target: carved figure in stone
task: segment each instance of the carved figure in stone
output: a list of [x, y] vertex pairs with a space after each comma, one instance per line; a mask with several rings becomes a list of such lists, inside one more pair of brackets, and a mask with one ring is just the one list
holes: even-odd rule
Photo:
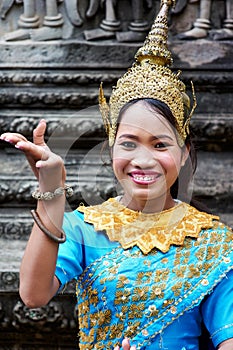
[[149, 28], [149, 23], [146, 19], [145, 21], [144, 8], [144, 4], [146, 5], [147, 9], [148, 10], [152, 8], [152, 1], [146, 0], [148, 1], [140, 0], [131, 0], [131, 4], [133, 17], [133, 21], [129, 24], [129, 28], [128, 26], [129, 31], [125, 32], [118, 32], [116, 36], [118, 41], [121, 42], [139, 41], [143, 41], [147, 32]]
[[[92, 0], [90, 4], [89, 10], [87, 12], [88, 16], [96, 14], [97, 6], [101, 5], [102, 9], [103, 7], [105, 12], [105, 17], [100, 24], [100, 27], [96, 29], [88, 30], [84, 31], [84, 36], [86, 40], [89, 40], [103, 38], [111, 38], [115, 36], [115, 32], [119, 30], [120, 28], [120, 21], [117, 19], [116, 14], [115, 8], [118, 1], [119, 0], [95, 0], [97, 1]], [[94, 6], [95, 3], [95, 8]]]
[[86, 16], [87, 18], [91, 18], [95, 15], [99, 8], [100, 4], [100, 0], [90, 0], [89, 2], [89, 6], [87, 12], [86, 11]]
[[42, 329], [49, 328], [54, 324], [62, 326], [63, 330], [66, 327], [68, 323], [66, 318], [64, 317], [64, 313], [60, 305], [56, 302], [52, 302], [45, 306], [38, 308], [28, 309], [23, 303], [19, 301], [14, 307], [13, 312], [14, 319], [13, 324], [16, 329], [22, 328], [22, 326], [33, 326], [38, 329]]
[[175, 6], [172, 10], [171, 12], [175, 14], [180, 13], [184, 10], [187, 5], [187, 3], [195, 3], [201, 1], [199, 0], [177, 0], [175, 4]]
[[0, 15], [1, 19], [5, 19], [7, 14], [10, 10], [14, 4], [20, 4], [24, 1], [22, 0], [2, 0], [0, 3]]
[[63, 0], [65, 5], [66, 11], [69, 19], [72, 24], [77, 27], [81, 26], [83, 23], [83, 19], [82, 19], [78, 10], [78, 0]]
[[10, 33], [8, 33], [3, 37], [7, 41], [30, 39], [38, 41], [60, 39], [62, 38], [62, 33], [63, 19], [62, 15], [58, 10], [58, 5], [63, 2], [69, 19], [73, 26], [80, 26], [83, 24], [83, 20], [80, 15], [78, 9], [77, 0], [45, 0], [45, 16], [41, 27], [41, 20], [39, 16], [36, 12], [36, 0], [3, 0], [1, 4], [0, 11], [1, 18], [5, 19], [6, 15], [11, 8], [15, 3], [23, 3], [23, 7], [24, 11], [20, 17], [18, 23], [20, 29]]
[[2, 330], [8, 326], [9, 324], [9, 320], [5, 315], [5, 314], [1, 301], [0, 303], [0, 324], [1, 330]]
[[[121, 24], [117, 18], [115, 9], [118, 2], [117, 0], [100, 0], [96, 1], [92, 0], [89, 9], [87, 13], [90, 18], [90, 12], [92, 15], [96, 13], [97, 7], [99, 3], [104, 7], [105, 13], [105, 17], [100, 24], [100, 28], [85, 31], [84, 36], [86, 40], [89, 40], [101, 38], [112, 38], [116, 36], [118, 41], [140, 41], [144, 39], [146, 31], [149, 29], [149, 25], [148, 21], [144, 19], [143, 6], [145, 4], [149, 10], [152, 6], [152, 0], [131, 0], [132, 13], [133, 17], [133, 21], [130, 23], [128, 32], [119, 32]], [[91, 11], [92, 7], [94, 10]]]
[[40, 23], [41, 21], [39, 16], [36, 12], [36, 0], [23, 0], [23, 5], [24, 13], [19, 17], [18, 25], [21, 29], [15, 31], [7, 34], [3, 37], [6, 41], [17, 40], [22, 40], [31, 38], [33, 40], [41, 41], [45, 40], [49, 40], [58, 39], [62, 38], [62, 31], [63, 19], [62, 15], [58, 12], [58, 4], [62, 0], [45, 0], [45, 4], [46, 14], [44, 18], [43, 25], [44, 26], [40, 27]]
[[199, 16], [194, 23], [192, 29], [186, 32], [179, 34], [177, 37], [182, 40], [187, 40], [204, 38], [210, 35], [211, 39], [218, 40], [233, 39], [233, 0], [225, 0], [225, 8], [226, 16], [221, 29], [215, 30], [211, 30], [211, 24], [210, 20], [211, 12], [211, 7], [213, 0], [200, 0], [200, 12]]

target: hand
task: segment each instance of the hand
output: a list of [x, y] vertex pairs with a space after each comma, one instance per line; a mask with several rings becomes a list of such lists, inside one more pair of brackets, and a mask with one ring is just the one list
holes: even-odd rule
[[[130, 346], [130, 343], [128, 339], [126, 337], [122, 342], [122, 349], [125, 350], [136, 350], [136, 346], [134, 345]], [[116, 350], [120, 350], [120, 348], [121, 347], [117, 346], [113, 349]]]
[[57, 155], [51, 151], [44, 141], [44, 137], [46, 129], [46, 122], [43, 118], [33, 132], [33, 142], [28, 141], [23, 135], [16, 133], [5, 133], [1, 135], [1, 139], [14, 145], [18, 149], [24, 152], [31, 167], [34, 173], [38, 180], [41, 175], [47, 178], [46, 180], [49, 184], [49, 177], [55, 186], [58, 181], [60, 185], [65, 183], [66, 174], [63, 162], [61, 158]]

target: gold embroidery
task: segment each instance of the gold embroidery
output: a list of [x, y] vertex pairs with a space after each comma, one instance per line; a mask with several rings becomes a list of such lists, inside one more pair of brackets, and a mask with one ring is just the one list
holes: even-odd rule
[[119, 278], [117, 282], [117, 288], [124, 288], [126, 284], [127, 284], [129, 283], [129, 279], [125, 276], [120, 275], [118, 278]]
[[[140, 333], [147, 337], [149, 326], [161, 318], [169, 316], [172, 321], [180, 315], [180, 304], [184, 299], [188, 301], [194, 290], [203, 286], [204, 290], [203, 296], [211, 291], [213, 287], [211, 276], [213, 270], [228, 271], [232, 263], [228, 253], [232, 251], [233, 239], [229, 244], [225, 243], [233, 233], [227, 228], [220, 228], [215, 230], [204, 230], [200, 233], [199, 246], [190, 238], [186, 238], [185, 247], [177, 247], [172, 250], [163, 258], [163, 254], [157, 251], [158, 259], [153, 252], [146, 256], [136, 247], [132, 249], [125, 251], [118, 247], [92, 264], [80, 279], [77, 285], [82, 286], [80, 292], [77, 287], [77, 292], [79, 303], [79, 319], [81, 342], [80, 349], [113, 349], [125, 336], [132, 337]], [[114, 266], [119, 266], [121, 273], [114, 276], [109, 273]], [[128, 275], [128, 269], [132, 265], [131, 274]], [[179, 262], [179, 266], [174, 265], [174, 261]], [[218, 264], [223, 264], [220, 269]], [[99, 299], [98, 306], [95, 302]], [[192, 300], [190, 307], [194, 305]]]
[[186, 268], [187, 270], [186, 266], [181, 266], [177, 268], [176, 268], [173, 270], [176, 274], [176, 276], [181, 278], [185, 276]]
[[130, 294], [130, 291], [126, 289], [122, 290], [117, 290], [115, 296], [116, 296], [114, 302], [115, 304], [119, 304], [126, 303], [128, 302], [128, 298]]
[[136, 335], [141, 323], [137, 321], [138, 322], [129, 322], [128, 325], [127, 330], [126, 328], [125, 336], [130, 338], [131, 337], [135, 335], [135, 333]]
[[125, 305], [123, 305], [119, 313], [116, 313], [116, 317], [118, 317], [122, 322], [125, 318], [126, 313], [128, 313], [129, 307]]
[[165, 285], [160, 285], [160, 287], [156, 286], [152, 286], [151, 295], [151, 299], [153, 300], [157, 298], [158, 298], [162, 299], [164, 296], [163, 289], [164, 291]]
[[140, 304], [131, 304], [130, 306], [130, 310], [128, 314], [128, 318], [131, 319], [135, 320], [137, 318], [142, 318], [144, 313], [143, 312], [145, 308], [145, 305], [142, 303], [138, 303]]
[[181, 289], [182, 289], [183, 284], [184, 283], [181, 282], [177, 283], [171, 288], [175, 296], [179, 296], [180, 294]]
[[143, 271], [138, 273], [136, 282], [137, 284], [148, 283], [150, 281], [152, 274], [152, 272], [145, 272]]
[[188, 276], [189, 278], [194, 277], [199, 277], [200, 275], [200, 271], [198, 267], [193, 264], [191, 264], [190, 266], [189, 264], [189, 269], [190, 273], [189, 271]]
[[101, 341], [106, 339], [107, 338], [107, 334], [109, 330], [109, 326], [105, 327], [101, 327], [97, 329], [97, 333], [96, 338], [97, 336], [97, 341]]
[[143, 300], [147, 300], [148, 296], [149, 287], [140, 287], [142, 288], [137, 287], [135, 288], [134, 289], [134, 295], [132, 296], [132, 300], [135, 301]]
[[156, 307], [155, 305], [150, 305], [148, 309], [150, 313], [149, 317], [153, 316], [157, 316], [159, 312]]
[[122, 336], [122, 332], [124, 328], [124, 324], [119, 323], [117, 324], [111, 325], [110, 328], [109, 338], [112, 339], [120, 338]]
[[177, 308], [173, 306], [172, 306], [170, 310], [172, 314], [176, 314], [177, 312]]
[[[126, 249], [136, 245], [141, 249], [144, 254], [148, 254], [152, 249], [157, 248], [163, 252], [167, 252], [171, 245], [183, 245], [186, 237], [198, 238], [201, 229], [208, 228], [212, 228], [214, 219], [218, 220], [218, 216], [213, 216], [199, 211], [186, 203], [182, 202], [172, 208], [156, 214], [146, 214], [131, 210], [122, 205], [114, 198], [110, 198], [109, 200], [99, 205], [87, 207], [81, 205], [77, 210], [84, 213], [84, 220], [89, 223], [93, 224], [96, 231], [100, 231], [105, 230], [111, 242], [112, 241], [117, 241]], [[191, 244], [189, 241], [185, 244]]]
[[162, 307], [167, 308], [170, 304], [174, 303], [174, 299], [170, 299], [172, 300], [164, 300]]

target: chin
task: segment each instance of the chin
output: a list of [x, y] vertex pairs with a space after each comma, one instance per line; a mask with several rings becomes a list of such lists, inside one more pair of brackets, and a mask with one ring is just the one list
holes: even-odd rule
[[154, 201], [159, 200], [164, 197], [164, 194], [158, 193], [160, 194], [150, 193], [150, 191], [138, 191], [136, 192], [132, 192], [128, 195], [131, 200], [142, 201], [146, 201], [144, 202], [150, 201]]

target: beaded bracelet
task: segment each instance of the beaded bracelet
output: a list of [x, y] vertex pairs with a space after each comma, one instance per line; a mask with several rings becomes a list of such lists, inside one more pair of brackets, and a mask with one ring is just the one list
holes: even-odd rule
[[49, 231], [43, 224], [36, 210], [31, 210], [31, 214], [35, 222], [42, 232], [49, 238], [53, 241], [60, 244], [65, 242], [66, 240], [66, 236], [64, 231], [62, 230], [60, 231], [61, 235], [61, 238], [58, 237]]
[[70, 186], [66, 185], [65, 184], [64, 188], [62, 187], [57, 188], [54, 192], [45, 192], [43, 193], [38, 190], [38, 189], [33, 192], [32, 193], [32, 197], [38, 200], [43, 200], [47, 201], [51, 200], [56, 197], [59, 196], [64, 195], [62, 194], [66, 193], [66, 197], [68, 198], [72, 196], [74, 191], [73, 190]]

